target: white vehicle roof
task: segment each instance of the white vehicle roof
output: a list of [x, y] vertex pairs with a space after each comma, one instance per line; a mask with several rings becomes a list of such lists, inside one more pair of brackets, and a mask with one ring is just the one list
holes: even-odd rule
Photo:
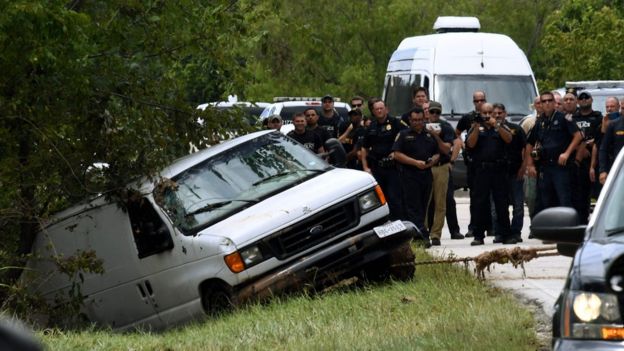
[[[290, 113], [286, 116], [282, 115], [282, 109], [287, 108], [301, 107], [301, 111], [296, 112], [301, 112], [308, 107], [314, 107], [319, 111], [323, 103], [319, 100], [300, 100], [298, 101], [290, 101], [278, 102], [270, 104], [266, 107], [260, 116], [261, 120], [272, 115], [281, 115], [285, 121], [289, 121], [292, 117]], [[351, 109], [349, 104], [342, 102], [334, 101], [334, 108], [338, 109], [340, 112], [346, 110], [347, 112]]]
[[423, 61], [431, 61], [431, 70], [437, 74], [461, 74], [513, 75], [532, 76], [532, 71], [524, 53], [508, 36], [502, 34], [465, 32], [452, 32], [448, 33], [435, 34], [405, 38], [399, 45], [397, 49], [392, 56], [387, 71], [410, 71], [414, 68], [423, 67]]
[[245, 101], [241, 102], [235, 102], [220, 101], [216, 102], [211, 102], [198, 105], [197, 109], [205, 110], [208, 106], [219, 107], [227, 108], [236, 106], [245, 107], [254, 107], [266, 108], [271, 103], [265, 102], [249, 102]]

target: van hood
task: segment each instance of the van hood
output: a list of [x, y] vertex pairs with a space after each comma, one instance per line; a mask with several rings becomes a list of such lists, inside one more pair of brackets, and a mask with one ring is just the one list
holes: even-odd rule
[[351, 198], [368, 189], [372, 189], [376, 183], [372, 176], [364, 172], [346, 169], [333, 169], [266, 199], [199, 232], [197, 236], [212, 235], [229, 238], [238, 248], [255, 241], [297, 222], [339, 202]]

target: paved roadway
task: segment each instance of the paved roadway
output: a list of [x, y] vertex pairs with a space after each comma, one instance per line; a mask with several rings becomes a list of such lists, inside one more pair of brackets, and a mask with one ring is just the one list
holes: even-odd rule
[[[539, 306], [549, 322], [553, 312], [553, 305], [564, 284], [572, 258], [558, 255], [557, 256], [539, 257], [524, 264], [526, 276], [523, 277], [523, 272], [520, 267], [516, 269], [510, 264], [492, 264], [490, 272], [485, 272], [486, 281], [498, 287], [509, 290], [525, 303]], [[441, 240], [442, 245], [428, 250], [435, 256], [443, 257], [452, 253], [457, 257], [474, 257], [483, 252], [503, 248], [512, 248], [517, 245], [523, 247], [536, 247], [553, 246], [543, 244], [540, 240], [528, 239], [530, 221], [528, 217], [528, 212], [525, 207], [525, 218], [522, 233], [523, 242], [515, 245], [492, 244], [493, 237], [486, 237], [485, 245], [472, 247], [470, 243], [473, 238], [466, 238], [462, 240], [450, 240], [448, 228], [444, 227]], [[462, 233], [465, 234], [470, 219], [469, 208], [469, 203], [466, 192], [459, 190], [455, 193], [459, 223]], [[472, 262], [469, 267], [475, 268]]]

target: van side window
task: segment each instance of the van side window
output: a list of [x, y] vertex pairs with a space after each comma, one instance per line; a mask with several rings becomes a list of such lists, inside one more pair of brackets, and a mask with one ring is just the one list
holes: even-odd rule
[[386, 82], [385, 97], [386, 105], [393, 115], [399, 115], [408, 111], [413, 107], [412, 96], [413, 92], [419, 87], [421, 86], [421, 82], [422, 76], [418, 74], [395, 74], [386, 76]]
[[147, 199], [143, 198], [133, 199], [128, 201], [128, 212], [130, 219], [134, 240], [138, 250], [138, 257], [142, 258], [171, 249], [173, 244], [169, 230]]

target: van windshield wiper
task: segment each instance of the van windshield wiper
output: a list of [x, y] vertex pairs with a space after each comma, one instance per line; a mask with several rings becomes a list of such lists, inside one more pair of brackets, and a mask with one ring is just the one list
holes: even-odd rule
[[324, 170], [312, 169], [298, 169], [300, 170], [289, 171], [285, 171], [274, 174], [267, 177], [259, 180], [253, 183], [252, 182], [252, 186], [256, 186], [262, 183], [267, 182], [276, 178], [278, 178], [291, 174], [301, 172], [307, 172], [322, 173], [326, 171]]
[[611, 236], [619, 234], [624, 233], [624, 226], [619, 226], [621, 227], [612, 228], [605, 231], [605, 232], [607, 236]]
[[253, 199], [230, 199], [232, 200], [227, 200], [218, 202], [210, 203], [195, 210], [186, 214], [185, 213], [185, 217], [189, 217], [194, 215], [197, 214], [211, 211], [225, 206], [234, 202], [259, 203], [259, 200]]

